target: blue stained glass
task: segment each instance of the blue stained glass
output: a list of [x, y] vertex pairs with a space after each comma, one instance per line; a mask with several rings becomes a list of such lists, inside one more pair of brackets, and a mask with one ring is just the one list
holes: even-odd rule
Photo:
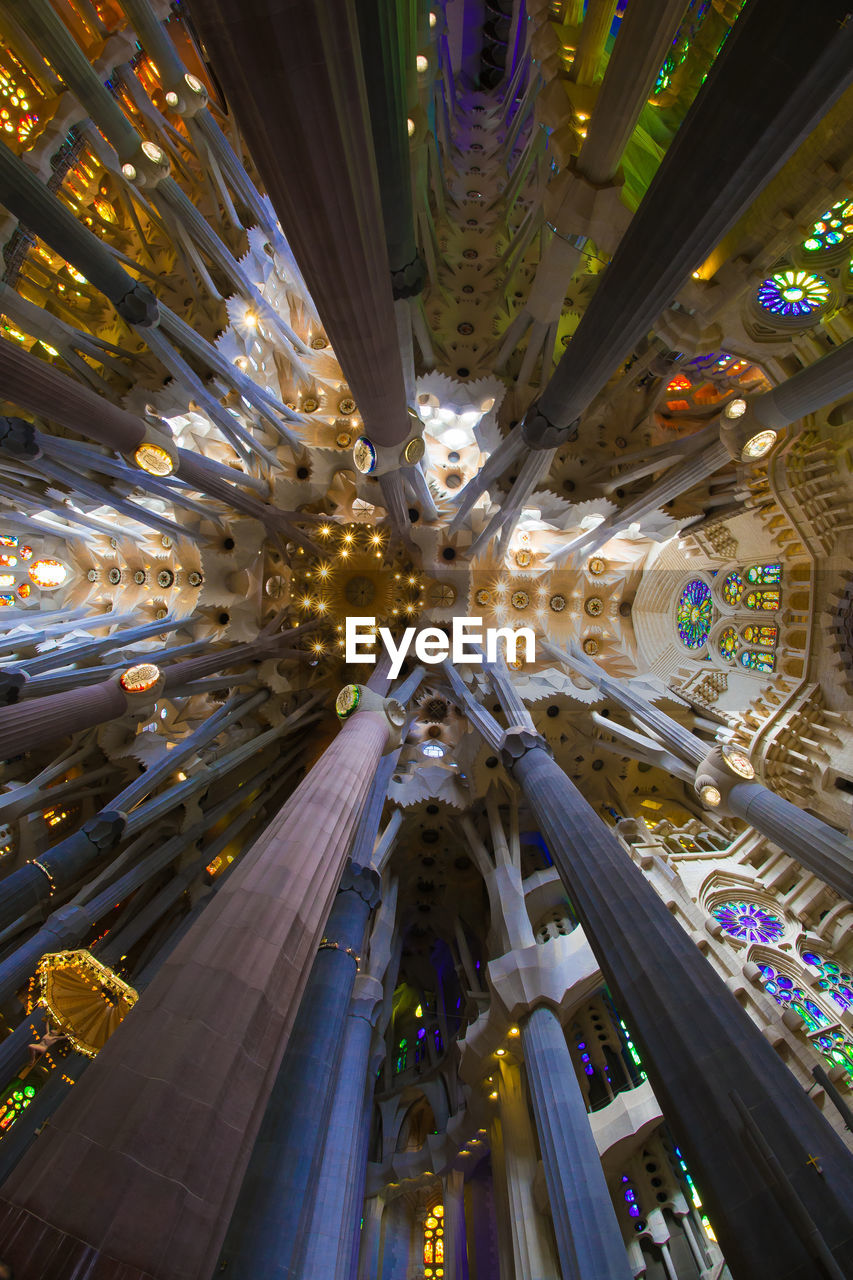
[[753, 942], [771, 943], [777, 941], [784, 933], [784, 926], [781, 920], [762, 907], [750, 903], [740, 902], [728, 902], [714, 907], [713, 914], [730, 936]]
[[776, 660], [775, 654], [765, 651], [748, 651], [740, 654], [738, 661], [744, 668], [770, 674], [775, 670]]
[[811, 315], [824, 307], [829, 299], [829, 285], [823, 278], [807, 271], [790, 269], [778, 272], [764, 280], [758, 289], [757, 298], [760, 306], [774, 315], [790, 318]]
[[767, 992], [784, 1008], [790, 1008], [799, 1016], [811, 1033], [829, 1025], [830, 1020], [826, 1013], [797, 986], [788, 975], [778, 973], [771, 965], [763, 964], [759, 966], [762, 984]]
[[802, 957], [804, 962], [817, 969], [821, 974], [820, 987], [828, 993], [836, 1005], [844, 1011], [853, 1011], [853, 975], [835, 962], [827, 960], [812, 952], [805, 952]]
[[713, 621], [713, 608], [709, 586], [700, 579], [694, 579], [684, 588], [678, 601], [676, 618], [679, 635], [683, 644], [690, 649], [697, 649], [705, 643]]

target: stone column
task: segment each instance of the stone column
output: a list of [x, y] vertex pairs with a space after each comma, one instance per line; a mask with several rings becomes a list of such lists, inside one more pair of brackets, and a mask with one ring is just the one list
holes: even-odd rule
[[726, 796], [726, 808], [772, 841], [783, 851], [832, 887], [846, 900], [853, 900], [853, 842], [841, 832], [757, 782], [737, 782]]
[[748, 401], [749, 409], [762, 427], [778, 431], [806, 415], [817, 411], [853, 391], [853, 340], [848, 340], [815, 362], [770, 390]]
[[632, 1280], [622, 1238], [584, 1102], [561, 1025], [552, 1010], [540, 1004], [520, 1023], [527, 1075], [545, 1171], [563, 1280]]
[[[584, 411], [714, 245], [805, 138], [819, 119], [850, 83], [853, 72], [853, 25], [845, 23], [847, 0], [828, 0], [817, 22], [806, 21], [794, 0], [755, 0], [735, 24], [707, 82], [668, 151], [640, 207], [630, 223], [596, 293], [539, 402], [544, 415], [557, 426], [566, 427]], [[706, 182], [708, 156], [724, 149], [726, 156], [725, 173], [711, 185]], [[700, 218], [696, 216], [695, 191], [706, 191]]]
[[51, 743], [55, 744], [70, 735], [117, 718], [127, 711], [127, 695], [116, 676], [97, 684], [68, 690], [39, 698], [28, 699], [0, 709], [0, 759], [6, 760]]
[[[804, 1280], [815, 1275], [814, 1256], [778, 1200], [773, 1179], [749, 1140], [731, 1095], [740, 1097], [772, 1150], [784, 1178], [843, 1269], [849, 1265], [853, 1243], [853, 1211], [847, 1191], [853, 1178], [853, 1157], [807, 1097], [761, 1033], [673, 916], [614, 836], [551, 757], [544, 741], [512, 730], [505, 736], [504, 759], [522, 788], [606, 978], [640, 1046], [652, 1085], [679, 1144], [684, 1147], [732, 1273], [739, 1280]], [[823, 1175], [816, 1175], [808, 1157], [818, 1155]]]
[[[104, 1280], [211, 1275], [294, 1023], [314, 952], [375, 770], [391, 729], [379, 698], [368, 710], [366, 697], [333, 742], [171, 954], [117, 1034], [111, 1040], [4, 1188], [0, 1209], [0, 1252], [25, 1280], [45, 1276], [38, 1259], [62, 1248], [68, 1269], [97, 1266]], [[94, 1192], [80, 1199], [83, 1184]]]
[[616, 6], [615, 0], [589, 0], [582, 26], [576, 54], [571, 71], [571, 78], [581, 85], [591, 85], [595, 82]]
[[[369, 914], [378, 899], [379, 878], [371, 868], [350, 864], [346, 869], [320, 943], [293, 1028], [292, 1037], [270, 1097], [222, 1250], [220, 1267], [233, 1276], [275, 1274], [289, 1277], [298, 1275], [312, 1209], [311, 1196], [316, 1187], [337, 1066]], [[356, 1090], [362, 1096], [364, 1073], [360, 1073]], [[371, 1027], [367, 1024], [367, 1050]], [[345, 1135], [352, 1144], [354, 1132]]]
[[590, 182], [596, 185], [607, 183], [614, 177], [627, 144], [652, 91], [658, 73], [684, 14], [683, 0], [632, 0], [621, 21], [616, 40], [593, 111], [586, 138], [578, 158], [578, 171]]
[[547, 645], [551, 654], [562, 659], [592, 681], [605, 696], [613, 699], [654, 732], [674, 754], [696, 768], [696, 786], [702, 791], [705, 783], [713, 783], [718, 791], [717, 802], [721, 809], [742, 818], [803, 866], [831, 886], [845, 899], [853, 899], [853, 842], [845, 835], [756, 781], [747, 781], [726, 764], [724, 752], [718, 747], [709, 750], [708, 745], [634, 690], [625, 682], [606, 675], [599, 666], [573, 647], [569, 654]]
[[[387, 887], [371, 932], [368, 958], [356, 978], [334, 1082], [334, 1092], [310, 1222], [302, 1221], [307, 1243], [298, 1271], [303, 1280], [311, 1280], [321, 1275], [332, 1280], [350, 1280], [358, 1261], [358, 1228], [363, 1205], [376, 1071], [380, 1063], [370, 1051], [377, 1038], [373, 1031], [383, 1011], [383, 986], [392, 997], [401, 951], [395, 946], [392, 959], [392, 938], [397, 909], [398, 883], [395, 879]], [[373, 837], [361, 830], [363, 854], [373, 846]], [[371, 825], [375, 834], [381, 813], [381, 805]], [[384, 800], [386, 788], [383, 784], [380, 792]]]
[[[240, 0], [209, 0], [192, 15], [229, 102], [239, 103], [242, 132], [362, 414], [366, 433], [376, 445], [400, 444], [410, 432], [366, 88], [354, 5], [348, 0], [263, 0], [247, 5]], [[326, 198], [328, 172], [335, 172], [335, 199]]]
[[377, 1280], [378, 1275], [379, 1257], [384, 1199], [381, 1194], [371, 1197], [365, 1201], [363, 1214], [364, 1224], [362, 1229], [358, 1262], [357, 1280]]
[[458, 1169], [451, 1169], [443, 1176], [445, 1258], [444, 1263], [445, 1280], [467, 1280], [469, 1275], [464, 1195], [464, 1173]]
[[500, 1119], [503, 1138], [504, 1167], [509, 1207], [510, 1227], [516, 1280], [549, 1280], [558, 1274], [558, 1263], [553, 1251], [544, 1220], [536, 1207], [533, 1191], [537, 1162], [535, 1143], [518, 1066], [504, 1058], [499, 1062], [500, 1079], [497, 1085], [500, 1102]]
[[157, 320], [157, 301], [150, 289], [130, 276], [106, 247], [39, 179], [33, 171], [3, 143], [0, 147], [0, 188], [3, 205], [26, 226], [70, 262], [101, 292], [112, 302], [119, 314], [130, 323], [146, 327]]

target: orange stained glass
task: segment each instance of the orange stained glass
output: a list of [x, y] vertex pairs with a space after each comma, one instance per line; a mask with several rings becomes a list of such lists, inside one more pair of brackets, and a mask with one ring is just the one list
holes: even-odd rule
[[698, 404], [710, 405], [718, 403], [722, 396], [721, 392], [711, 383], [706, 383], [694, 392], [694, 402]]
[[38, 587], [45, 589], [52, 589], [62, 584], [67, 576], [67, 569], [58, 560], [46, 558], [33, 562], [29, 567], [29, 576]]
[[424, 1241], [424, 1265], [431, 1265], [434, 1261], [434, 1244], [432, 1238]]
[[668, 393], [673, 393], [679, 391], [685, 391], [690, 389], [692, 385], [691, 380], [680, 373], [670, 381], [666, 388]]
[[686, 411], [690, 408], [688, 401], [683, 400], [666, 401], [667, 409], [672, 412], [682, 412]]
[[436, 1263], [443, 1263], [444, 1259], [444, 1244], [443, 1240], [440, 1236], [436, 1238], [435, 1245], [435, 1259]]

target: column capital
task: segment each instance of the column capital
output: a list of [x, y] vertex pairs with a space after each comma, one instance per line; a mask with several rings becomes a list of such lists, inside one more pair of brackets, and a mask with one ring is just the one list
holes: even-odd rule
[[36, 439], [36, 430], [32, 423], [18, 417], [0, 417], [0, 447], [4, 452], [16, 457], [35, 458], [39, 457], [42, 451]]
[[426, 282], [426, 269], [421, 255], [416, 253], [413, 259], [402, 267], [391, 269], [391, 279], [393, 296], [395, 301], [405, 299], [419, 295], [422, 291]]
[[539, 402], [535, 402], [527, 411], [521, 425], [521, 434], [528, 447], [536, 451], [559, 448], [566, 443], [572, 432], [578, 428], [579, 419], [576, 419], [566, 427], [561, 427], [551, 421], [540, 408]]
[[339, 887], [338, 892], [354, 892], [366, 902], [371, 909], [377, 906], [381, 898], [381, 877], [374, 867], [360, 865], [351, 861], [345, 867]]
[[335, 703], [335, 711], [341, 721], [345, 721], [359, 712], [370, 711], [386, 721], [388, 728], [388, 737], [383, 754], [387, 754], [402, 744], [402, 731], [407, 719], [406, 709], [397, 699], [385, 697], [363, 685], [357, 684], [347, 684], [340, 690]]
[[115, 308], [119, 315], [130, 324], [141, 327], [149, 327], [157, 324], [159, 320], [159, 308], [157, 299], [153, 293], [146, 285], [137, 283], [121, 298], [114, 302]]
[[507, 771], [511, 772], [520, 759], [533, 749], [540, 749], [553, 759], [553, 752], [545, 739], [534, 731], [522, 726], [510, 726], [503, 735], [499, 748], [502, 763]]
[[732, 744], [716, 744], [697, 766], [694, 787], [706, 808], [728, 812], [727, 803], [729, 794], [736, 783], [755, 780], [755, 771], [745, 750]]

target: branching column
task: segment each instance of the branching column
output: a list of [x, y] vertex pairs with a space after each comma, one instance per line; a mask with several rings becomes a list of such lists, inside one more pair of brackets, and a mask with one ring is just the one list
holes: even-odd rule
[[390, 724], [380, 708], [358, 709], [164, 964], [128, 1018], [4, 1187], [0, 1223], [0, 1251], [24, 1280], [44, 1280], [44, 1260], [61, 1248], [68, 1272], [125, 1280], [174, 1280], [211, 1274], [293, 1025], [310, 966], [376, 766], [388, 739]]
[[[748, 1138], [734, 1098], [741, 1099], [771, 1149], [789, 1193], [810, 1217], [845, 1276], [853, 1276], [853, 1211], [849, 1195], [853, 1170], [853, 1158], [620, 844], [552, 758], [543, 740], [510, 731], [505, 738], [504, 758], [524, 792], [605, 975], [642, 1048], [651, 1082], [679, 1142], [685, 1148], [735, 1280], [811, 1280], [816, 1275], [814, 1250], [785, 1208], [772, 1175]], [[818, 1157], [822, 1174], [808, 1160]]]

